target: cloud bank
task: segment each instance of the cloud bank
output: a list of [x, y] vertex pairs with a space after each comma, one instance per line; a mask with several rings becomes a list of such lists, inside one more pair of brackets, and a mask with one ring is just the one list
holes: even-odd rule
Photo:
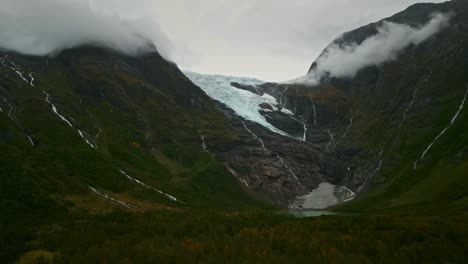
[[31, 55], [45, 55], [57, 53], [66, 48], [71, 48], [86, 44], [92, 44], [115, 49], [126, 54], [133, 55], [153, 49], [152, 44], [156, 45], [159, 52], [165, 57], [169, 57], [170, 45], [168, 40], [158, 27], [154, 20], [146, 18], [140, 18], [134, 19], [118, 13], [108, 11], [104, 6], [100, 6], [93, 0], [2, 0], [0, 7], [0, 49], [14, 51]]
[[386, 21], [377, 29], [379, 33], [366, 39], [360, 45], [354, 44], [341, 45], [334, 43], [325, 50], [324, 54], [317, 59], [317, 67], [304, 77], [291, 81], [293, 83], [299, 83], [309, 85], [315, 85], [319, 83], [323, 77], [352, 78], [362, 69], [369, 66], [380, 65], [387, 61], [396, 59], [400, 52], [411, 45], [418, 45], [425, 41], [445, 27], [449, 25], [449, 15], [445, 14], [434, 14], [428, 23], [420, 27], [413, 27], [403, 24], [399, 24]]

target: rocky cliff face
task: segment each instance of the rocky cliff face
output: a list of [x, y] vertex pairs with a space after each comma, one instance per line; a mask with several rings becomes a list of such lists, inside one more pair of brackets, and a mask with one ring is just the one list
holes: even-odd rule
[[[291, 166], [297, 171], [296, 176], [305, 188], [294, 187], [297, 194], [318, 186], [321, 181], [344, 186], [361, 195], [371, 189], [376, 196], [375, 206], [425, 201], [451, 195], [453, 186], [467, 186], [461, 175], [466, 174], [467, 158], [466, 150], [468, 139], [466, 132], [467, 117], [465, 106], [468, 84], [468, 60], [468, 20], [465, 14], [468, 10], [468, 3], [464, 1], [453, 1], [440, 4], [421, 4], [415, 5], [386, 20], [416, 26], [426, 23], [435, 12], [451, 13], [450, 26], [420, 45], [407, 47], [398, 57], [383, 64], [362, 69], [352, 78], [334, 78], [323, 80], [321, 84], [311, 87], [299, 85], [266, 83], [252, 88], [241, 88], [271, 95], [278, 101], [278, 111], [264, 110], [260, 111], [271, 124], [297, 137], [303, 124], [306, 143], [295, 141], [287, 143], [292, 149], [284, 148], [278, 139], [272, 139], [273, 149], [285, 157], [291, 157]], [[376, 33], [381, 21], [344, 34], [334, 44], [359, 43]], [[289, 118], [282, 113], [281, 108], [289, 109], [293, 114]], [[259, 136], [267, 142], [273, 137]], [[466, 187], [462, 187], [458, 195], [466, 191]], [[449, 175], [455, 175], [449, 179], [440, 179]], [[314, 162], [315, 170], [309, 167]], [[301, 172], [302, 165], [307, 170]], [[303, 155], [297, 155], [295, 149]], [[311, 68], [318, 65], [316, 61]]]

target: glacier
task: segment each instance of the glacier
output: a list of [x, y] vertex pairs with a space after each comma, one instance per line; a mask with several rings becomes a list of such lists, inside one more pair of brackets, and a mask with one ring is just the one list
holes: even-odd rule
[[231, 86], [231, 82], [235, 82], [250, 85], [259, 85], [266, 82], [254, 78], [225, 76], [221, 75], [215, 75], [201, 74], [184, 70], [184, 73], [194, 84], [198, 86], [211, 98], [224, 104], [233, 110], [238, 115], [245, 119], [259, 124], [273, 132], [281, 135], [290, 137], [292, 137], [285, 132], [275, 127], [266, 120], [259, 112], [261, 103], [265, 103], [270, 104], [273, 108], [277, 110], [278, 101], [270, 95], [266, 94], [261, 96], [257, 94]]

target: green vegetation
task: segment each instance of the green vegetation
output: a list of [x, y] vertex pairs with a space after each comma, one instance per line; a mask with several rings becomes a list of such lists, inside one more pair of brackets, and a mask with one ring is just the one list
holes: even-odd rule
[[179, 212], [162, 210], [139, 214], [116, 211], [112, 213], [95, 215], [75, 214], [48, 216], [41, 214], [34, 215], [26, 214], [17, 221], [9, 221], [2, 215], [2, 230], [3, 238], [0, 245], [0, 258], [8, 261], [17, 260], [36, 260], [28, 263], [36, 263], [39, 258], [52, 258], [54, 263], [195, 263], [199, 262], [218, 263], [309, 263], [313, 261], [321, 263], [463, 263], [467, 256], [468, 229], [465, 223], [468, 211], [446, 211], [446, 214], [424, 214], [420, 212], [372, 215], [327, 216], [308, 219], [297, 219], [261, 211], [224, 213], [219, 210], [188, 210]]

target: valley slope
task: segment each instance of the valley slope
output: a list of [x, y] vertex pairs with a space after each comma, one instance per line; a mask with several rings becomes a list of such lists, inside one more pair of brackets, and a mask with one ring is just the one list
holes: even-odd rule
[[[466, 206], [468, 184], [466, 176], [468, 172], [467, 143], [468, 143], [466, 101], [468, 93], [467, 63], [468, 53], [468, 21], [465, 14], [468, 10], [468, 3], [464, 1], [452, 1], [440, 4], [417, 4], [389, 18], [344, 34], [333, 42], [336, 46], [358, 46], [365, 40], [375, 35], [384, 20], [418, 27], [430, 21], [434, 14], [450, 14], [449, 26], [419, 45], [411, 45], [399, 53], [397, 57], [378, 65], [363, 68], [350, 78], [327, 78], [312, 86], [293, 82], [283, 83], [267, 83], [244, 89], [266, 93], [276, 98], [280, 106], [291, 111], [294, 115], [288, 118], [281, 111], [259, 110], [271, 124], [300, 137], [303, 132], [307, 143], [319, 149], [321, 163], [332, 162], [332, 166], [324, 166], [325, 182], [346, 187], [358, 194], [358, 201], [350, 204], [347, 208], [369, 210], [413, 205], [426, 206]], [[313, 73], [320, 62], [321, 56], [311, 66], [309, 74]], [[298, 173], [299, 180], [311, 177]], [[311, 187], [316, 188], [319, 184], [315, 182]]]

